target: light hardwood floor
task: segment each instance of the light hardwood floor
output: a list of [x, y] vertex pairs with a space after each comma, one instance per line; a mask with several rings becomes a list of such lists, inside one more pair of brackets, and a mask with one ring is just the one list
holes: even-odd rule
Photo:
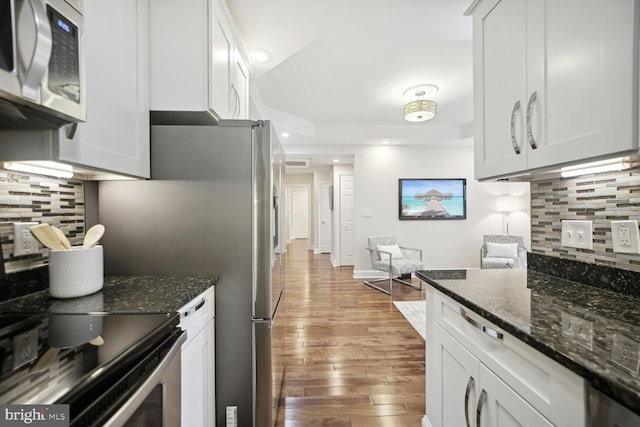
[[[419, 427], [425, 411], [425, 342], [397, 309], [388, 295], [364, 285], [362, 281], [353, 279], [353, 267], [333, 267], [327, 254], [316, 255], [307, 249], [308, 240], [297, 240], [289, 245], [285, 261], [286, 271], [286, 327], [288, 355], [282, 396], [278, 413], [278, 426], [295, 427], [331, 426], [338, 427]], [[394, 289], [394, 300], [425, 300], [425, 292], [398, 285]]]

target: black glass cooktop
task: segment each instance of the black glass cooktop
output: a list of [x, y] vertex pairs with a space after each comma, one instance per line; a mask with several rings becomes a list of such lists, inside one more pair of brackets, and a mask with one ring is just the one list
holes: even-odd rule
[[64, 403], [74, 395], [86, 394], [88, 389], [106, 385], [109, 376], [117, 377], [133, 363], [138, 360], [169, 335], [175, 332], [179, 319], [178, 314], [82, 314], [49, 313], [38, 315], [0, 315], [0, 404], [41, 404]]

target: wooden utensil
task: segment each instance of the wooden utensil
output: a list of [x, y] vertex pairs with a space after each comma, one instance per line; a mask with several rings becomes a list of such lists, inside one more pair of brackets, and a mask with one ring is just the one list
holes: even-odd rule
[[33, 236], [44, 246], [52, 250], [65, 250], [65, 249], [56, 233], [49, 224], [45, 223], [40, 224], [36, 225], [29, 228]]
[[62, 245], [65, 249], [70, 249], [71, 245], [69, 241], [62, 230], [57, 227], [53, 226], [51, 226], [51, 227], [58, 237]]
[[83, 249], [93, 248], [97, 243], [102, 237], [105, 231], [105, 227], [101, 224], [96, 224], [89, 229], [86, 233], [83, 243]]

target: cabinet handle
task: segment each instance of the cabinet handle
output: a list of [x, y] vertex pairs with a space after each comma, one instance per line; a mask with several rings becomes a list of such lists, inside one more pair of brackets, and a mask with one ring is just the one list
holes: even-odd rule
[[520, 108], [520, 101], [518, 100], [514, 105], [512, 112], [511, 119], [511, 139], [513, 147], [514, 150], [516, 154], [520, 154], [521, 150], [517, 141], [515, 131], [515, 125], [516, 117], [517, 113]]
[[482, 410], [487, 399], [487, 395], [486, 390], [482, 389], [478, 402], [476, 414], [476, 427], [481, 427], [481, 420]]
[[533, 136], [531, 128], [531, 115], [533, 108], [533, 106], [537, 98], [537, 92], [534, 91], [529, 98], [526, 115], [527, 133], [528, 140], [530, 145], [532, 149], [537, 149], [537, 144]]
[[234, 119], [239, 117], [240, 109], [240, 97], [238, 92], [234, 85], [232, 87], [234, 98], [235, 103], [233, 111], [232, 116]]
[[464, 320], [465, 320], [474, 327], [480, 330], [488, 335], [498, 339], [503, 339], [504, 335], [500, 332], [490, 328], [488, 328], [467, 315], [464, 309], [460, 307], [460, 313]]
[[188, 317], [189, 316], [195, 313], [201, 309], [205, 304], [206, 300], [203, 298], [194, 308], [185, 312], [182, 316], [182, 318]]
[[465, 398], [464, 402], [465, 408], [465, 413], [466, 427], [470, 427], [468, 408], [469, 395], [471, 391], [471, 390], [474, 386], [474, 378], [470, 375], [468, 382], [465, 393]]

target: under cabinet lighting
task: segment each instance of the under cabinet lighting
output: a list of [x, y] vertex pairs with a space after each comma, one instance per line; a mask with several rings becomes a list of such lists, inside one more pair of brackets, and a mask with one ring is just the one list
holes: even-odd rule
[[4, 162], [4, 168], [10, 170], [36, 174], [56, 177], [61, 178], [70, 178], [74, 175], [72, 166], [60, 163], [48, 161], [26, 161], [22, 162]]
[[625, 168], [625, 165], [622, 158], [618, 158], [614, 159], [589, 163], [580, 165], [561, 168], [561, 177], [573, 177], [581, 175], [615, 171], [619, 171]]

